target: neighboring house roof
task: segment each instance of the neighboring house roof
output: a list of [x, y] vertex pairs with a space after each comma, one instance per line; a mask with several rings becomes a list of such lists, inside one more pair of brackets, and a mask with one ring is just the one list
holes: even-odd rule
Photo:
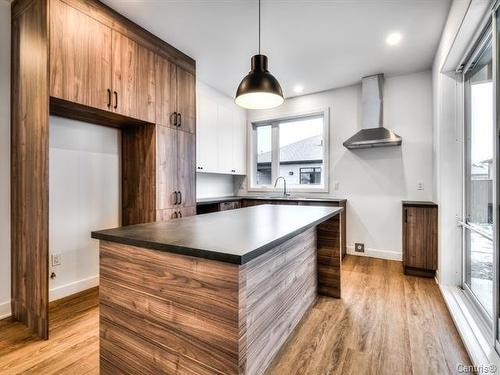
[[484, 161], [477, 163], [472, 163], [471, 168], [471, 175], [476, 177], [476, 178], [480, 176], [488, 176], [489, 174], [489, 164], [492, 163], [487, 160], [488, 161]]
[[[280, 149], [280, 162], [302, 162], [307, 161], [322, 160], [323, 158], [322, 135], [317, 135], [285, 146]], [[271, 163], [271, 151], [259, 154], [258, 155], [258, 163]]]

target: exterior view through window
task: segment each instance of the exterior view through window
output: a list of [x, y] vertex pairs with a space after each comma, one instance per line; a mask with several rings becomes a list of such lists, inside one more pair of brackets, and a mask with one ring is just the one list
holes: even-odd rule
[[253, 156], [256, 164], [253, 185], [260, 186], [272, 186], [277, 177], [281, 176], [285, 178], [289, 187], [293, 187], [317, 189], [324, 186], [325, 173], [324, 168], [324, 157], [325, 153], [324, 140], [324, 114], [311, 116], [266, 122], [254, 126], [255, 146]]
[[491, 40], [485, 43], [464, 75], [466, 120], [465, 125], [465, 165], [464, 204], [464, 255], [465, 263], [464, 288], [473, 298], [491, 320], [493, 313], [493, 197], [494, 175], [493, 171], [494, 143], [494, 88], [492, 78], [492, 47]]

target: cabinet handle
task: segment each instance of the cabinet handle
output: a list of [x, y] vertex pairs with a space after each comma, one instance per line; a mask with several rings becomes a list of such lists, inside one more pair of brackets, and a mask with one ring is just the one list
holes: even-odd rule
[[182, 218], [182, 212], [181, 211], [177, 212], [179, 213], [179, 217]]
[[178, 196], [176, 191], [174, 192], [173, 193], [175, 197], [174, 205], [177, 205], [178, 203]]
[[404, 222], [407, 223], [408, 221], [408, 211], [406, 208], [404, 211]]
[[179, 191], [180, 198], [179, 203], [180, 204], [182, 204], [182, 192]]
[[182, 117], [181, 113], [178, 113], [178, 119], [177, 126], [180, 127], [181, 127], [182, 123]]
[[117, 109], [118, 105], [118, 95], [116, 91], [114, 91], [115, 101], [114, 109]]
[[110, 89], [108, 87], [107, 91], [108, 97], [107, 107], [110, 108], [111, 108], [111, 103], [112, 97], [111, 99], [112, 94]]
[[178, 216], [177, 212], [175, 212], [172, 214], [173, 218], [178, 218]]
[[170, 124], [173, 126], [177, 126], [177, 112], [173, 112], [170, 117]]

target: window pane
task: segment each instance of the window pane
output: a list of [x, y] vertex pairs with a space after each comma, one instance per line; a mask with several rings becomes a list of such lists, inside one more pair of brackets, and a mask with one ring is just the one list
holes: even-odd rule
[[[493, 130], [494, 116], [493, 108], [494, 96], [492, 77], [492, 54], [490, 45], [486, 49], [471, 71], [466, 74], [466, 103], [468, 116], [466, 130], [466, 155], [467, 159], [466, 180], [466, 218], [469, 224], [491, 237], [493, 236], [493, 148], [494, 134]], [[466, 266], [465, 282], [490, 316], [492, 316], [493, 290], [493, 246], [492, 241], [479, 234], [467, 229], [465, 246]]]
[[257, 164], [255, 180], [257, 185], [270, 185], [272, 176], [271, 164], [272, 151], [271, 153], [272, 145], [272, 128], [270, 124], [265, 126], [258, 126], [256, 129], [256, 134], [257, 160]]
[[279, 144], [280, 150], [279, 171], [279, 175], [284, 177], [289, 185], [323, 185], [322, 177], [323, 157], [323, 117], [315, 117], [313, 118], [305, 118], [292, 121], [282, 122], [279, 125]]

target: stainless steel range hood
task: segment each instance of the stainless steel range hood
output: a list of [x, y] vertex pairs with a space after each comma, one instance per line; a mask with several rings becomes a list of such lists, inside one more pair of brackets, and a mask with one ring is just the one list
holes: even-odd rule
[[398, 146], [402, 145], [402, 138], [390, 130], [383, 127], [383, 85], [384, 77], [382, 73], [377, 75], [369, 76], [362, 79], [362, 129], [342, 144], [347, 148], [353, 149], [377, 147]]

